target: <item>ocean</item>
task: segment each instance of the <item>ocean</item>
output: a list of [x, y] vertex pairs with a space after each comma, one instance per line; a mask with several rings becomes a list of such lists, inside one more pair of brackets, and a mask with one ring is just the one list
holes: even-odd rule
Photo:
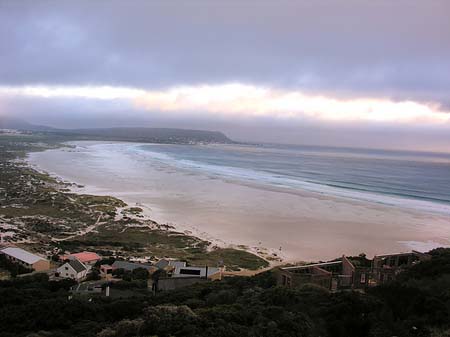
[[283, 145], [270, 145], [215, 145], [203, 146], [179, 145], [136, 145], [133, 151], [140, 152], [143, 158], [212, 176], [260, 185], [271, 186], [293, 191], [300, 189], [349, 198], [439, 212], [450, 213], [450, 154], [436, 153], [379, 150]]

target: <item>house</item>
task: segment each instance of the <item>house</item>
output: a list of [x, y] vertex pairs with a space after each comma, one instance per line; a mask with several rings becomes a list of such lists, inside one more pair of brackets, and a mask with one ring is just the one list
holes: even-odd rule
[[7, 259], [14, 263], [21, 265], [26, 268], [36, 271], [45, 271], [50, 269], [50, 262], [46, 259], [42, 257], [17, 247], [9, 247], [1, 250], [0, 252], [5, 255]]
[[206, 267], [176, 266], [172, 274], [172, 278], [193, 277], [202, 278], [206, 279], [215, 280], [221, 279], [221, 269], [218, 268], [205, 266]]
[[279, 268], [276, 272], [277, 284], [282, 286], [291, 287], [297, 287], [306, 284], [316, 284], [333, 291], [352, 288], [353, 282], [353, 275], [355, 268], [351, 262], [344, 255], [341, 259], [333, 261], [306, 265]]
[[371, 262], [363, 256], [348, 258], [344, 256], [340, 259], [327, 262], [280, 268], [275, 269], [275, 273], [278, 285], [289, 287], [296, 287], [308, 284], [315, 284], [333, 291], [349, 289], [356, 289], [363, 290], [369, 287], [384, 283], [395, 279], [397, 274], [417, 263], [432, 258], [427, 254], [414, 251], [409, 253], [403, 253], [380, 255], [375, 256]]
[[63, 261], [76, 259], [85, 265], [88, 266], [92, 267], [96, 263], [101, 260], [101, 257], [97, 254], [93, 252], [83, 251], [85, 252], [76, 253], [67, 255], [63, 255], [60, 259]]
[[[218, 268], [205, 266], [203, 267], [186, 266], [185, 262], [181, 263], [174, 263], [174, 267], [168, 277], [162, 277], [152, 280], [149, 284], [152, 288], [153, 291], [161, 291], [172, 290], [189, 286], [195, 284], [222, 279], [222, 270]], [[165, 270], [171, 266], [167, 264]]]
[[405, 253], [399, 253], [391, 254], [377, 255], [373, 258], [372, 265], [372, 269], [375, 280], [377, 284], [381, 284], [393, 280], [399, 273], [408, 268], [422, 261], [426, 261], [432, 258], [429, 254], [423, 253], [416, 251]]
[[86, 278], [87, 274], [88, 274], [89, 268], [77, 259], [69, 259], [68, 261], [58, 268], [57, 269], [57, 273], [60, 277], [73, 279], [77, 281], [80, 281]]
[[156, 269], [155, 267], [149, 264], [137, 263], [126, 261], [116, 260], [111, 266], [113, 271], [118, 269], [122, 269], [126, 271], [130, 271], [130, 272], [136, 269], [141, 268], [151, 271], [152, 269]]
[[108, 279], [112, 278], [112, 274], [113, 268], [112, 266], [103, 264], [103, 265], [100, 266], [100, 274], [102, 278]]

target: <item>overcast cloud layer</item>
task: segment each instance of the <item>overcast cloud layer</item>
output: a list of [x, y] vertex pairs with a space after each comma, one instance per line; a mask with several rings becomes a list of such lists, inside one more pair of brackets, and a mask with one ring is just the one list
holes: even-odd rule
[[[219, 129], [237, 138], [285, 142], [413, 148], [446, 151], [449, 146], [450, 76], [450, 1], [438, 1], [230, 1], [160, 1], [0, 1], [0, 113], [23, 117], [33, 122], [65, 127], [127, 125], [149, 125]], [[106, 98], [95, 95], [75, 95], [73, 89], [104, 87], [135, 89], [140, 94]], [[72, 90], [72, 94], [31, 95], [23, 89], [27, 87], [43, 90]], [[223, 89], [230, 85], [246, 88], [236, 100], [222, 102], [230, 93]], [[175, 99], [170, 95], [181, 87], [187, 90]], [[263, 96], [253, 95], [254, 91], [267, 90]], [[355, 108], [355, 102], [366, 102]]]

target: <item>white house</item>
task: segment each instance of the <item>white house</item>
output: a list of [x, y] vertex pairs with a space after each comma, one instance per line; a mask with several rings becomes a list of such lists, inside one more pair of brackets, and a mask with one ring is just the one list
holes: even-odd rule
[[87, 275], [88, 271], [89, 268], [81, 262], [76, 259], [73, 259], [68, 261], [58, 268], [57, 271], [60, 277], [73, 279], [77, 281], [83, 280]]

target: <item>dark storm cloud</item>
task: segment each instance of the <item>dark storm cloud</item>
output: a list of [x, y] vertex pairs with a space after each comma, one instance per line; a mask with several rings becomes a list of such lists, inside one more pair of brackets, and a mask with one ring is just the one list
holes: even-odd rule
[[69, 84], [74, 85], [103, 84], [151, 88], [168, 87], [181, 84], [218, 83], [233, 81], [272, 86], [297, 88], [324, 93], [329, 92], [345, 96], [372, 95], [402, 99], [431, 100], [446, 103], [447, 94], [450, 90], [450, 21], [448, 17], [450, 1], [379, 1], [375, 2], [347, 1], [246, 1], [215, 2], [207, 1], [176, 2], [136, 1], [1, 1], [0, 6], [0, 33], [1, 49], [0, 84], [6, 85], [45, 84]]

